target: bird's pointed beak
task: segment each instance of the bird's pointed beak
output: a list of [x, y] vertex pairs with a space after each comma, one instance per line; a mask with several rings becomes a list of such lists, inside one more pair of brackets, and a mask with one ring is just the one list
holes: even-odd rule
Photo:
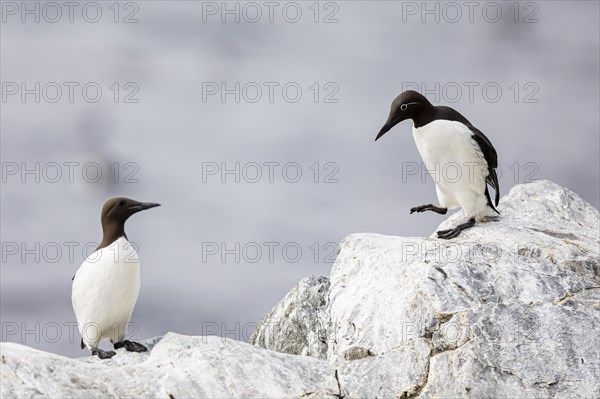
[[376, 141], [386, 133], [394, 126], [388, 122], [381, 128], [381, 129], [377, 136], [375, 140]]
[[135, 212], [141, 211], [152, 208], [160, 206], [160, 204], [156, 203], [145, 202], [143, 203], [139, 203], [130, 207], [129, 208], [129, 209], [134, 211]]

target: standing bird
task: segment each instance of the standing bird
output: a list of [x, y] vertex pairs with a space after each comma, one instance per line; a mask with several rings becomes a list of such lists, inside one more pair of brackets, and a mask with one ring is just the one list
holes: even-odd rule
[[73, 277], [72, 292], [72, 303], [81, 336], [81, 348], [87, 347], [91, 353], [102, 359], [109, 358], [115, 355], [115, 351], [102, 351], [98, 346], [102, 339], [109, 339], [115, 349], [123, 347], [128, 351], [141, 352], [148, 350], [142, 344], [125, 340], [126, 329], [131, 317], [140, 289], [140, 271], [137, 253], [128, 240], [124, 230], [124, 224], [130, 216], [140, 211], [159, 206], [157, 203], [144, 203], [121, 197], [107, 200], [102, 209], [101, 218], [103, 238], [95, 252], [88, 256]]
[[[397, 124], [407, 119], [413, 119], [413, 136], [418, 150], [429, 173], [434, 177], [440, 207], [430, 204], [412, 207], [409, 213], [431, 211], [445, 215], [448, 209], [460, 207], [465, 210], [469, 218], [467, 222], [460, 224], [454, 228], [437, 232], [438, 238], [449, 239], [458, 236], [461, 231], [471, 227], [488, 214], [491, 210], [499, 214], [495, 207], [499, 202], [499, 186], [496, 170], [498, 164], [496, 151], [488, 138], [462, 115], [452, 108], [443, 106], [434, 106], [422, 95], [415, 91], [410, 90], [402, 93], [393, 100], [387, 121], [376, 137], [376, 141]], [[450, 176], [439, 176], [441, 171], [448, 171], [449, 164], [459, 172]], [[495, 189], [495, 201], [493, 204], [490, 197], [487, 184]]]

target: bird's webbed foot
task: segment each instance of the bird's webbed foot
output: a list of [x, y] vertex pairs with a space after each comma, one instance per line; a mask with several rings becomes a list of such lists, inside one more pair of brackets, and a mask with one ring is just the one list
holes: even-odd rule
[[139, 343], [127, 340], [123, 340], [123, 341], [115, 343], [113, 345], [115, 349], [120, 349], [118, 348], [124, 347], [127, 351], [136, 352], [143, 352], [147, 351], [147, 348], [143, 345]]
[[96, 355], [101, 359], [107, 359], [111, 358], [116, 355], [116, 352], [112, 351], [105, 351], [97, 348], [97, 349], [92, 350], [91, 353], [92, 355]]
[[457, 226], [456, 227], [452, 229], [442, 230], [437, 232], [437, 234], [438, 238], [445, 239], [449, 239], [457, 237], [460, 233], [462, 231], [471, 227], [475, 225], [475, 220], [476, 219], [472, 218], [466, 222]]
[[419, 212], [419, 213], [427, 211], [431, 211], [435, 212], [439, 214], [446, 214], [448, 209], [446, 208], [436, 206], [432, 204], [427, 204], [425, 205], [417, 206], [410, 209], [410, 213]]

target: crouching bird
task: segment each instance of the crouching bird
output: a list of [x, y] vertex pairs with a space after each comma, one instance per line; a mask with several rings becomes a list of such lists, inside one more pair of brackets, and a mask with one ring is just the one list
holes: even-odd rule
[[137, 253], [129, 241], [124, 230], [126, 220], [137, 212], [159, 206], [157, 203], [145, 203], [122, 197], [109, 199], [102, 208], [101, 219], [103, 238], [96, 251], [87, 257], [74, 276], [72, 283], [72, 303], [81, 336], [81, 348], [87, 347], [91, 353], [102, 359], [109, 358], [115, 355], [115, 351], [104, 351], [99, 348], [100, 340], [109, 339], [115, 349], [123, 347], [128, 351], [141, 352], [148, 350], [145, 346], [125, 339], [127, 325], [130, 320], [140, 289], [140, 268]]
[[[462, 230], [472, 227], [475, 223], [493, 212], [499, 213], [495, 207], [499, 201], [499, 186], [496, 170], [498, 164], [496, 151], [489, 139], [457, 111], [449, 107], [432, 105], [424, 96], [415, 91], [410, 90], [402, 93], [393, 100], [387, 121], [376, 137], [376, 141], [397, 124], [408, 119], [413, 120], [413, 136], [418, 150], [428, 171], [434, 178], [439, 205], [428, 204], [411, 208], [410, 213], [429, 211], [444, 214], [450, 209], [460, 207], [467, 213], [469, 220], [453, 228], [436, 232], [439, 238], [448, 239], [458, 236]], [[495, 200], [493, 204], [488, 189], [488, 183], [495, 191]]]

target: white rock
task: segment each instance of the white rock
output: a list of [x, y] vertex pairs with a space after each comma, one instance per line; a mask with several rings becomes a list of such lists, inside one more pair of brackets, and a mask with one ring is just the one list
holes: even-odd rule
[[[391, 237], [374, 234], [352, 234], [342, 241], [339, 254], [331, 272], [328, 305], [318, 310], [320, 326], [330, 326], [327, 357], [338, 372], [342, 393], [349, 397], [502, 397], [509, 398], [600, 397], [600, 384], [597, 377], [600, 371], [600, 315], [599, 212], [570, 191], [547, 181], [516, 186], [501, 202], [499, 220], [479, 224], [450, 241], [428, 238]], [[280, 302], [262, 324], [286, 324], [281, 307], [294, 307], [293, 299], [303, 297], [306, 304], [316, 302], [299, 291]], [[293, 334], [278, 337], [272, 333], [268, 347], [278, 349], [282, 345], [277, 341], [286, 338], [288, 347], [294, 347]], [[463, 221], [465, 215], [460, 211], [439, 226], [439, 230], [449, 228]], [[318, 322], [305, 311], [305, 326]]]
[[329, 278], [310, 276], [301, 280], [271, 312], [259, 323], [250, 339], [250, 343], [269, 349], [290, 354], [311, 356], [323, 359], [327, 358], [329, 325], [328, 324], [329, 316], [326, 312], [328, 301]]
[[111, 360], [100, 360], [96, 358], [72, 359], [36, 350], [15, 343], [1, 343], [1, 398], [33, 398], [40, 397], [73, 398], [115, 398], [119, 397], [136, 398], [158, 397], [163, 398], [190, 398], [209, 397], [213, 398], [288, 397], [333, 397], [339, 394], [335, 371], [323, 361], [308, 357], [293, 356], [265, 350], [248, 344], [220, 337], [192, 337], [169, 333], [147, 353], [129, 353], [120, 348]]

